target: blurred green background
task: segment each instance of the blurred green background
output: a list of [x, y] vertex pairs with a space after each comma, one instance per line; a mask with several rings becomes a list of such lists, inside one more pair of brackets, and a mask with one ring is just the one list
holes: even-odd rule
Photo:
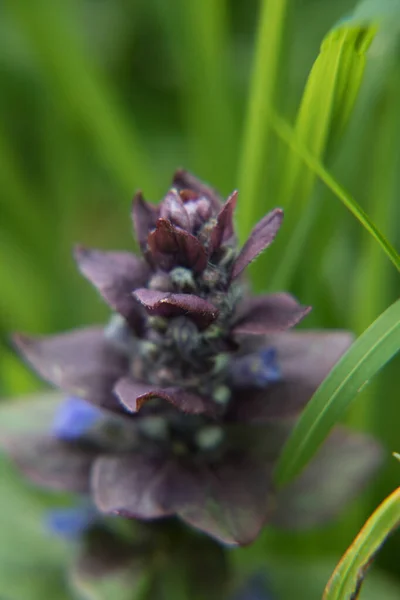
[[[2, 0], [0, 9], [0, 394], [3, 398], [35, 391], [43, 385], [20, 363], [9, 344], [9, 332], [49, 333], [107, 319], [108, 310], [75, 269], [70, 253], [74, 242], [101, 248], [134, 249], [129, 216], [132, 194], [140, 187], [148, 199], [158, 201], [169, 185], [173, 170], [181, 165], [228, 195], [243, 179], [242, 153], [254, 52], [261, 2], [250, 0]], [[254, 285], [259, 291], [275, 286], [274, 273], [301, 217], [309, 219], [307, 234], [295, 249], [296, 263], [285, 279], [285, 287], [314, 309], [305, 327], [348, 328], [359, 334], [399, 295], [398, 273], [373, 239], [323, 184], [315, 183], [305, 206], [297, 205], [296, 189], [289, 205], [294, 208], [268, 257], [253, 269]], [[387, 11], [389, 15], [368, 51], [365, 76], [348, 128], [324, 162], [397, 248], [400, 242], [400, 7], [396, 0], [364, 3], [374, 16]], [[298, 560], [311, 568], [308, 580], [317, 586], [313, 567], [327, 559], [326, 576], [375, 506], [399, 484], [400, 466], [389, 453], [400, 450], [400, 362], [395, 358], [360, 396], [348, 419], [354, 427], [375, 433], [389, 451], [384, 469], [369, 490], [334, 525], [314, 533], [290, 535], [268, 530], [252, 548], [234, 551], [238, 565], [270, 564], [275, 573], [282, 572], [283, 598], [314, 598], [311, 592], [300, 591], [308, 571]], [[293, 124], [305, 85], [325, 34], [355, 8], [350, 0], [288, 0], [284, 6], [282, 42], [274, 80], [273, 107]], [[255, 215], [284, 204], [286, 145], [270, 130]], [[395, 598], [396, 578], [400, 587], [400, 538], [393, 536], [379, 556], [374, 570], [386, 579], [371, 598]], [[298, 585], [292, 592], [283, 589], [291, 572]], [[240, 218], [246, 218], [246, 195], [239, 196]]]

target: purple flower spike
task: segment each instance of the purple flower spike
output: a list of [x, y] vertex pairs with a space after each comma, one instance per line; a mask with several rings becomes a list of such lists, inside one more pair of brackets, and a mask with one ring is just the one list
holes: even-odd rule
[[[307, 315], [311, 307], [300, 305], [292, 295], [281, 293], [252, 297], [239, 279], [247, 265], [272, 243], [284, 217], [279, 207], [265, 216], [255, 227], [241, 250], [237, 250], [233, 216], [239, 195], [234, 191], [224, 204], [216, 191], [181, 169], [174, 174], [173, 185], [157, 207], [147, 203], [140, 192], [134, 197], [132, 213], [142, 258], [125, 252], [106, 252], [77, 248], [78, 267], [116, 313], [105, 327], [93, 327], [44, 338], [17, 335], [14, 342], [21, 353], [43, 378], [71, 397], [59, 409], [53, 427], [53, 436], [0, 435], [0, 441], [23, 472], [38, 485], [90, 495], [98, 510], [140, 520], [172, 516], [230, 546], [252, 543], [268, 520], [285, 525], [317, 524], [329, 519], [377, 470], [381, 457], [378, 446], [366, 436], [331, 436], [323, 462], [314, 461], [314, 468], [299, 479], [294, 493], [276, 492], [272, 478], [274, 466], [296, 417], [349, 345], [352, 337], [346, 332], [287, 332]], [[82, 515], [60, 514], [53, 519], [60, 531], [77, 532], [86, 524]], [[341, 481], [341, 499], [328, 485], [332, 481]], [[260, 600], [250, 587], [244, 600]], [[315, 503], [303, 501], [316, 491]], [[336, 444], [342, 453], [337, 461]]]
[[90, 429], [104, 417], [101, 410], [82, 399], [74, 397], [69, 397], [60, 405], [53, 424], [53, 433], [58, 439], [68, 441], [76, 440], [83, 436]]

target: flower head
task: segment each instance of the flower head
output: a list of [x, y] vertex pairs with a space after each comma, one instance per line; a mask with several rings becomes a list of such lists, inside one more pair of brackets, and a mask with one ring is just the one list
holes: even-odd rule
[[[35, 438], [24, 446], [12, 444], [12, 453], [31, 478], [38, 482], [91, 494], [100, 511], [143, 520], [174, 515], [230, 545], [252, 542], [276, 504], [271, 477], [272, 468], [294, 416], [300, 411], [352, 339], [346, 332], [285, 332], [304, 318], [311, 309], [286, 293], [250, 297], [242, 276], [245, 267], [273, 242], [284, 216], [279, 208], [267, 214], [254, 228], [243, 248], [238, 249], [234, 232], [233, 215], [237, 200], [236, 191], [223, 204], [215, 192], [184, 171], [176, 172], [172, 187], [158, 207], [147, 203], [139, 192], [135, 197], [132, 210], [134, 226], [143, 257], [125, 252], [107, 252], [77, 247], [75, 255], [80, 271], [97, 289], [115, 313], [106, 327], [91, 327], [47, 338], [16, 336], [15, 341], [22, 354], [45, 379], [68, 394], [80, 398], [61, 409], [51, 437]], [[328, 517], [377, 463], [377, 447], [359, 435], [352, 458], [357, 464], [357, 473], [322, 516]]]

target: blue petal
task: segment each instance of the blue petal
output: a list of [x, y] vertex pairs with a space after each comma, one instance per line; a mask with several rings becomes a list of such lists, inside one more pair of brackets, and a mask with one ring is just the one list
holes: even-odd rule
[[256, 574], [248, 581], [240, 591], [231, 598], [231, 600], [274, 600], [270, 592], [268, 591], [268, 587], [266, 582], [266, 578], [260, 574]]
[[93, 523], [97, 516], [96, 510], [90, 506], [80, 506], [76, 507], [61, 508], [48, 511], [45, 521], [48, 529], [53, 533], [63, 538], [70, 540], [75, 539], [84, 533]]
[[76, 440], [83, 435], [102, 418], [102, 413], [100, 410], [84, 400], [74, 397], [68, 397], [60, 407], [54, 419], [52, 431], [57, 438], [68, 441]]
[[254, 387], [263, 388], [270, 384], [281, 380], [281, 372], [278, 364], [276, 348], [270, 347], [262, 350], [256, 353], [241, 357], [233, 361], [231, 367], [231, 373], [234, 385], [238, 387]]

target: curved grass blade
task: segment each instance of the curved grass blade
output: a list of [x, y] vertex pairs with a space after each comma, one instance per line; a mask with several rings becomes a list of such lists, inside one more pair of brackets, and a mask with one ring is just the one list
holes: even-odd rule
[[318, 389], [301, 416], [284, 448], [278, 464], [275, 475], [277, 483], [281, 485], [288, 482], [303, 469], [315, 453], [333, 427], [339, 420], [360, 391], [369, 381], [397, 352], [400, 348], [400, 299], [393, 304], [363, 333], [343, 356]]
[[[323, 161], [338, 145], [346, 129], [354, 108], [364, 77], [367, 51], [378, 29], [374, 24], [356, 23], [352, 20], [329, 31], [322, 43], [321, 48], [308, 77], [294, 127], [294, 135], [315, 157]], [[283, 250], [270, 284], [271, 289], [286, 289], [290, 283], [317, 213], [316, 199], [313, 195], [317, 178], [315, 172], [304, 164], [300, 155], [288, 147], [283, 165], [285, 176], [281, 178], [278, 203], [286, 212], [285, 237], [287, 241]], [[264, 268], [277, 262], [272, 252], [259, 267]]]
[[331, 577], [325, 589], [323, 600], [354, 600], [358, 598], [365, 575], [379, 549], [389, 535], [400, 526], [400, 486], [379, 506], [366, 523], [339, 563]]
[[400, 272], [400, 256], [395, 249], [352, 196], [342, 187], [318, 159], [311, 153], [307, 149], [297, 138], [292, 129], [282, 118], [275, 114], [273, 121], [273, 125], [277, 133], [302, 159], [309, 167], [320, 179], [342, 202], [347, 208], [373, 237], [394, 265]]
[[[329, 146], [336, 143], [343, 133], [352, 112], [363, 79], [367, 51], [376, 33], [376, 25], [361, 25], [347, 24], [329, 32], [322, 43], [320, 53], [313, 66], [307, 82], [295, 124], [295, 135], [315, 156], [323, 158]], [[296, 204], [293, 208], [297, 215], [308, 199], [315, 179], [315, 173], [305, 168], [298, 154], [290, 152], [287, 159], [281, 202], [285, 208], [296, 198]]]

